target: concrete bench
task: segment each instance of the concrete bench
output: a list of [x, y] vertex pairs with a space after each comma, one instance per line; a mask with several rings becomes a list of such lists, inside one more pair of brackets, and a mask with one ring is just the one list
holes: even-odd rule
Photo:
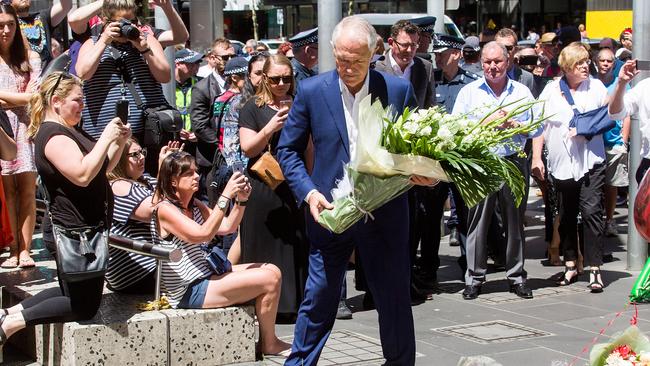
[[[217, 365], [254, 361], [256, 325], [253, 306], [248, 305], [221, 309], [197, 310], [167, 310], [143, 312], [137, 310], [136, 304], [151, 300], [151, 296], [122, 295], [105, 289], [101, 307], [94, 319], [87, 322], [73, 322], [61, 324], [41, 325], [23, 330], [9, 340], [14, 346], [43, 365], [82, 365], [93, 364], [116, 365]], [[35, 257], [37, 268], [12, 271], [0, 271], [1, 299], [2, 307], [9, 307], [46, 288], [58, 286], [54, 262], [43, 248]]]

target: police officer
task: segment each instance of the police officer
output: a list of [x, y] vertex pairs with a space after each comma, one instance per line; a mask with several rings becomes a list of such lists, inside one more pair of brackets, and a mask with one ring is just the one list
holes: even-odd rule
[[418, 42], [419, 46], [417, 50], [417, 56], [425, 59], [431, 61], [429, 50], [432, 40], [434, 33], [434, 28], [436, 20], [436, 17], [430, 16], [426, 16], [418, 18], [408, 20], [413, 24], [417, 26], [419, 30], [419, 40]]
[[288, 41], [292, 44], [292, 47], [294, 57], [291, 61], [293, 67], [295, 80], [299, 82], [304, 79], [318, 74], [318, 27], [298, 33]]
[[[461, 60], [464, 41], [456, 37], [434, 33], [433, 42], [433, 50], [437, 67], [436, 104], [444, 107], [447, 112], [451, 113], [459, 91], [466, 85], [480, 78], [478, 75], [459, 67], [459, 61]], [[449, 195], [452, 208], [450, 218], [447, 224], [450, 229], [450, 245], [461, 245], [461, 257], [457, 260], [464, 274], [466, 267], [464, 245], [467, 231], [466, 220], [466, 207], [459, 193], [453, 184], [441, 182], [438, 186], [439, 192], [442, 196]], [[433, 201], [440, 205], [433, 209], [441, 213], [445, 207], [439, 202], [444, 202], [444, 198]]]
[[183, 123], [183, 130], [180, 137], [185, 141], [185, 150], [193, 154], [195, 147], [194, 141], [197, 139], [193, 136], [189, 110], [191, 99], [191, 92], [192, 88], [197, 81], [197, 72], [204, 55], [187, 48], [183, 48], [175, 52], [175, 69], [176, 91], [176, 107], [180, 112]]

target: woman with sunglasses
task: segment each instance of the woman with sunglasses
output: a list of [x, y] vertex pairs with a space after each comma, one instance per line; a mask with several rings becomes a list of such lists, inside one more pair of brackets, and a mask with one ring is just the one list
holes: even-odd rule
[[[142, 142], [144, 127], [143, 109], [166, 105], [166, 101], [162, 92], [161, 84], [171, 80], [170, 68], [159, 42], [149, 30], [150, 28], [139, 25], [136, 16], [137, 6], [135, 0], [104, 0], [101, 12], [104, 27], [92, 27], [92, 37], [81, 46], [76, 66], [76, 71], [80, 78], [86, 81], [84, 85], [84, 94], [83, 129], [95, 138], [99, 137], [105, 127], [115, 114], [115, 105], [118, 100], [125, 99], [129, 101], [129, 111], [128, 122], [132, 127], [135, 138]], [[120, 25], [127, 21], [137, 28], [138, 37], [128, 38], [122, 32], [126, 27]], [[132, 83], [143, 104], [143, 108], [137, 107], [136, 100], [127, 86], [128, 82]]]
[[[215, 275], [208, 264], [200, 244], [207, 244], [217, 235], [224, 235], [236, 231], [243, 215], [251, 190], [248, 178], [236, 171], [228, 182], [217, 205], [213, 210], [194, 197], [198, 190], [199, 178], [194, 158], [186, 152], [174, 152], [162, 160], [158, 176], [158, 184], [155, 191], [152, 224], [154, 243], [182, 251], [182, 259], [177, 263], [166, 262], [162, 264], [162, 287], [169, 297], [170, 304], [176, 308], [219, 308], [255, 300], [255, 307], [260, 326], [261, 350], [264, 354], [279, 354], [286, 353], [290, 345], [278, 339], [275, 333], [275, 320], [282, 277], [279, 269], [271, 263], [253, 263], [233, 265], [232, 271], [219, 275]], [[225, 215], [231, 206], [230, 213]]]
[[[31, 123], [28, 133], [34, 139], [36, 166], [49, 197], [51, 218], [43, 221], [43, 242], [54, 256], [58, 255], [52, 231], [52, 224], [68, 229], [93, 226], [98, 226], [102, 223], [109, 223], [112, 215], [112, 196], [106, 175], [117, 163], [125, 143], [130, 136], [130, 127], [121, 123], [120, 118], [113, 118], [97, 141], [78, 129], [83, 105], [81, 83], [79, 79], [68, 74], [56, 72], [45, 78], [37, 92], [31, 98], [29, 108]], [[8, 337], [27, 326], [39, 324], [58, 323], [93, 319], [100, 305], [104, 283], [104, 276], [72, 282], [64, 280], [59, 276], [59, 288], [50, 288], [24, 300], [19, 304], [0, 312], [0, 344], [4, 343]]]
[[[136, 140], [131, 138], [126, 143], [117, 165], [108, 175], [114, 197], [114, 205], [113, 220], [110, 232], [119, 236], [151, 243], [152, 239], [150, 225], [153, 207], [152, 198], [156, 185], [156, 179], [144, 172], [147, 149], [140, 146]], [[156, 262], [154, 258], [148, 257], [118, 249], [109, 246], [110, 259], [106, 275], [107, 285], [112, 291], [137, 294], [154, 292]], [[159, 165], [166, 156], [175, 151], [182, 150], [183, 146], [178, 142], [170, 142], [161, 149], [158, 159]]]
[[282, 292], [278, 312], [290, 319], [297, 312], [303, 296], [306, 277], [308, 248], [304, 230], [304, 218], [287, 183], [282, 183], [274, 190], [265, 184], [250, 168], [269, 148], [274, 153], [291, 104], [295, 88], [292, 64], [284, 55], [272, 55], [265, 61], [262, 78], [255, 97], [248, 101], [241, 110], [239, 117], [241, 149], [249, 159], [248, 172], [253, 190], [249, 206], [242, 222], [241, 231], [241, 256], [243, 262], [269, 262], [279, 267], [283, 274]]
[[35, 203], [36, 169], [34, 160], [33, 145], [29, 139], [26, 132], [30, 122], [26, 107], [32, 94], [36, 90], [41, 67], [40, 56], [31, 50], [20, 29], [17, 15], [13, 7], [7, 3], [0, 3], [0, 59], [0, 106], [5, 109], [11, 125], [17, 148], [17, 156], [13, 159], [0, 161], [5, 197], [14, 240], [10, 246], [10, 256], [0, 266], [4, 268], [31, 267], [36, 265], [30, 255], [32, 237], [35, 225], [36, 215]]

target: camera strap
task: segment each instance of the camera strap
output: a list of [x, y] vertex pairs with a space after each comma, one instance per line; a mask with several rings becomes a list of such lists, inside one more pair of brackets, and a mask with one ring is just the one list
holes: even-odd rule
[[114, 47], [110, 45], [105, 46], [114, 60], [120, 76], [121, 82], [120, 91], [122, 98], [122, 100], [126, 100], [126, 89], [128, 88], [129, 92], [133, 95], [133, 98], [137, 107], [141, 110], [145, 110], [144, 104], [133, 84], [132, 79], [127, 70], [125, 66], [124, 57], [124, 52], [118, 50]]

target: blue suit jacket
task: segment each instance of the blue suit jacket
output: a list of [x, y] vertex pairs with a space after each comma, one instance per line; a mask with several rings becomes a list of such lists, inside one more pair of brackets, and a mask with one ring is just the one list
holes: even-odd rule
[[[297, 94], [282, 132], [277, 150], [277, 156], [285, 177], [300, 205], [309, 191], [316, 189], [331, 201], [331, 190], [336, 186], [336, 181], [343, 176], [343, 166], [350, 161], [349, 143], [338, 76], [335, 70], [300, 81]], [[410, 82], [373, 70], [369, 70], [369, 94], [381, 101], [384, 106], [392, 105], [400, 114], [405, 106], [416, 107], [417, 103]], [[314, 164], [311, 176], [307, 173], [302, 157], [311, 135], [314, 145]], [[315, 224], [312, 219], [308, 219], [308, 232], [315, 228], [310, 224]]]

